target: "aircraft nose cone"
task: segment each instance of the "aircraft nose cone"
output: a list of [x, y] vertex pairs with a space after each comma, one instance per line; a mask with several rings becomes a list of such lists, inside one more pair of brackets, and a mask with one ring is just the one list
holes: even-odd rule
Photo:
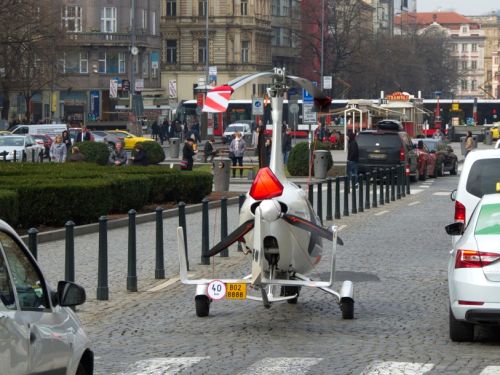
[[276, 201], [272, 199], [270, 199], [262, 201], [259, 207], [261, 211], [261, 215], [264, 220], [270, 222], [272, 222], [276, 220], [280, 217], [281, 213], [281, 208], [280, 204]]

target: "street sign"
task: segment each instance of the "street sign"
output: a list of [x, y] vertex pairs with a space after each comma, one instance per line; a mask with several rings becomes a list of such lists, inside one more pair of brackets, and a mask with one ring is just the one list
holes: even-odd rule
[[297, 88], [293, 87], [291, 87], [288, 91], [288, 95], [290, 96], [297, 95], [298, 93], [298, 92]]
[[299, 108], [300, 109], [298, 104], [294, 103], [289, 105], [289, 111], [293, 114], [295, 114], [299, 112]]
[[323, 79], [323, 89], [332, 89], [332, 76], [324, 76]]
[[[307, 90], [303, 89], [302, 92], [303, 102], [312, 103], [313, 103], [314, 99], [314, 98]], [[314, 82], [311, 83], [315, 86], [317, 86], [317, 82], [312, 81]]]
[[224, 283], [222, 281], [218, 280], [213, 280], [208, 284], [207, 291], [209, 297], [214, 300], [219, 300], [225, 297], [226, 291], [226, 287]]
[[109, 97], [112, 98], [117, 98], [118, 94], [118, 82], [117, 80], [111, 79], [110, 82]]
[[177, 98], [177, 87], [176, 80], [169, 80], [168, 83], [169, 93], [169, 97], [172, 98]]
[[264, 115], [264, 107], [263, 98], [254, 98], [252, 101], [252, 115]]
[[306, 124], [315, 124], [317, 121], [317, 113], [313, 111], [313, 103], [309, 103], [303, 102], [303, 123]]
[[136, 79], [135, 84], [135, 91], [142, 91], [144, 88], [144, 79]]

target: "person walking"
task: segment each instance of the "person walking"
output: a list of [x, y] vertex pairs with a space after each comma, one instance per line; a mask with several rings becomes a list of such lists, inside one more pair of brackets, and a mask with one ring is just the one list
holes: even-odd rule
[[355, 135], [351, 130], [348, 134], [348, 145], [347, 162], [347, 166], [348, 180], [350, 184], [352, 181], [352, 177], [354, 174], [355, 183], [354, 181], [354, 186], [357, 190], [358, 186], [358, 168], [359, 154], [358, 145], [355, 138]]
[[186, 165], [181, 169], [191, 171], [193, 167], [194, 162], [193, 158], [195, 154], [195, 151], [193, 147], [194, 140], [191, 138], [187, 138], [184, 144], [184, 145], [182, 153], [182, 161], [187, 162]]
[[204, 160], [205, 164], [208, 160], [209, 155], [210, 157], [210, 162], [212, 162], [214, 158], [217, 154], [218, 153], [216, 149], [214, 148], [215, 140], [212, 136], [205, 144], [204, 147]]
[[257, 139], [256, 152], [258, 157], [259, 163], [259, 168], [263, 168], [265, 165], [265, 161], [266, 157], [265, 156], [265, 127], [260, 119], [258, 125], [256, 129], [257, 135]]
[[62, 163], [66, 161], [67, 157], [67, 150], [66, 146], [62, 141], [62, 136], [58, 134], [55, 138], [55, 140], [50, 149], [50, 155], [51, 161], [55, 162], [56, 163]]
[[267, 138], [265, 142], [265, 148], [264, 146], [265, 152], [265, 160], [264, 165], [265, 167], [269, 167], [270, 165], [271, 154], [272, 148], [272, 142], [271, 138]]
[[469, 153], [474, 147], [474, 143], [471, 131], [468, 131], [465, 143], [465, 156], [466, 158]]
[[[229, 149], [229, 152], [233, 155], [232, 159], [232, 163], [233, 167], [237, 164], [241, 167], [243, 166], [243, 158], [246, 147], [245, 141], [241, 137], [241, 133], [236, 131], [235, 137], [231, 142]], [[244, 169], [240, 168], [240, 178], [244, 177], [243, 176], [243, 170]], [[236, 171], [237, 170], [233, 169], [233, 177], [236, 177]]]
[[[159, 127], [157, 121], [154, 121], [151, 127], [151, 137], [156, 141], [157, 141], [160, 134], [159, 129]], [[161, 135], [160, 138], [161, 140]]]
[[283, 126], [282, 133], [282, 146], [283, 162], [286, 166], [288, 163], [288, 158], [292, 148], [290, 132], [285, 122]]
[[116, 142], [115, 147], [112, 152], [111, 152], [108, 160], [108, 164], [116, 166], [119, 166], [126, 165], [127, 160], [127, 156], [126, 152], [123, 148], [123, 144], [120, 142]]

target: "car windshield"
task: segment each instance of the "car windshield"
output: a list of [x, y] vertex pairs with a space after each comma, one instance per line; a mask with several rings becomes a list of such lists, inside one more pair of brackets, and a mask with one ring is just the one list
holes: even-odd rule
[[401, 148], [401, 141], [397, 133], [360, 133], [356, 139], [359, 147], [371, 147], [376, 146], [392, 148]]
[[484, 159], [476, 160], [472, 165], [468, 177], [466, 185], [466, 190], [471, 194], [481, 199], [484, 194], [491, 194], [500, 192], [500, 168], [498, 168], [499, 158], [494, 158], [492, 159]]
[[24, 138], [22, 137], [3, 137], [1, 138], [0, 139], [0, 146], [23, 146], [24, 144]]
[[234, 132], [238, 131], [239, 132], [243, 132], [245, 129], [246, 128], [242, 125], [229, 125], [226, 130], [226, 132]]
[[427, 140], [423, 140], [424, 144], [426, 145], [430, 152], [431, 151], [437, 151], [437, 147], [438, 143], [436, 142], [431, 141]]
[[475, 230], [475, 235], [496, 235], [500, 234], [500, 204], [498, 203], [496, 204], [491, 204], [483, 205], [479, 214]]

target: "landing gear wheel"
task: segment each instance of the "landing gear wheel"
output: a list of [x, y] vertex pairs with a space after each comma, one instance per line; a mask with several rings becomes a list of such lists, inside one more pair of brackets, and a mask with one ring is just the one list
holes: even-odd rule
[[342, 318], [345, 319], [353, 319], [354, 311], [354, 301], [350, 298], [342, 298], [340, 302], [340, 307], [342, 314]]
[[205, 317], [209, 315], [210, 305], [210, 301], [208, 297], [204, 295], [200, 295], [195, 297], [196, 316], [200, 317]]
[[81, 362], [78, 366], [76, 373], [76, 375], [89, 375], [89, 374], [86, 369]]
[[300, 293], [300, 289], [302, 289], [298, 286], [283, 286], [281, 289], [281, 296], [286, 296], [296, 295], [298, 296], [294, 298], [286, 301], [290, 304], [297, 304], [298, 300], [298, 297]]
[[457, 320], [454, 316], [450, 307], [449, 312], [449, 323], [450, 339], [455, 342], [466, 342], [473, 341], [474, 335], [474, 326], [473, 324]]
[[457, 175], [458, 169], [458, 162], [456, 159], [455, 162], [454, 162], [452, 170], [450, 172], [451, 175]]

